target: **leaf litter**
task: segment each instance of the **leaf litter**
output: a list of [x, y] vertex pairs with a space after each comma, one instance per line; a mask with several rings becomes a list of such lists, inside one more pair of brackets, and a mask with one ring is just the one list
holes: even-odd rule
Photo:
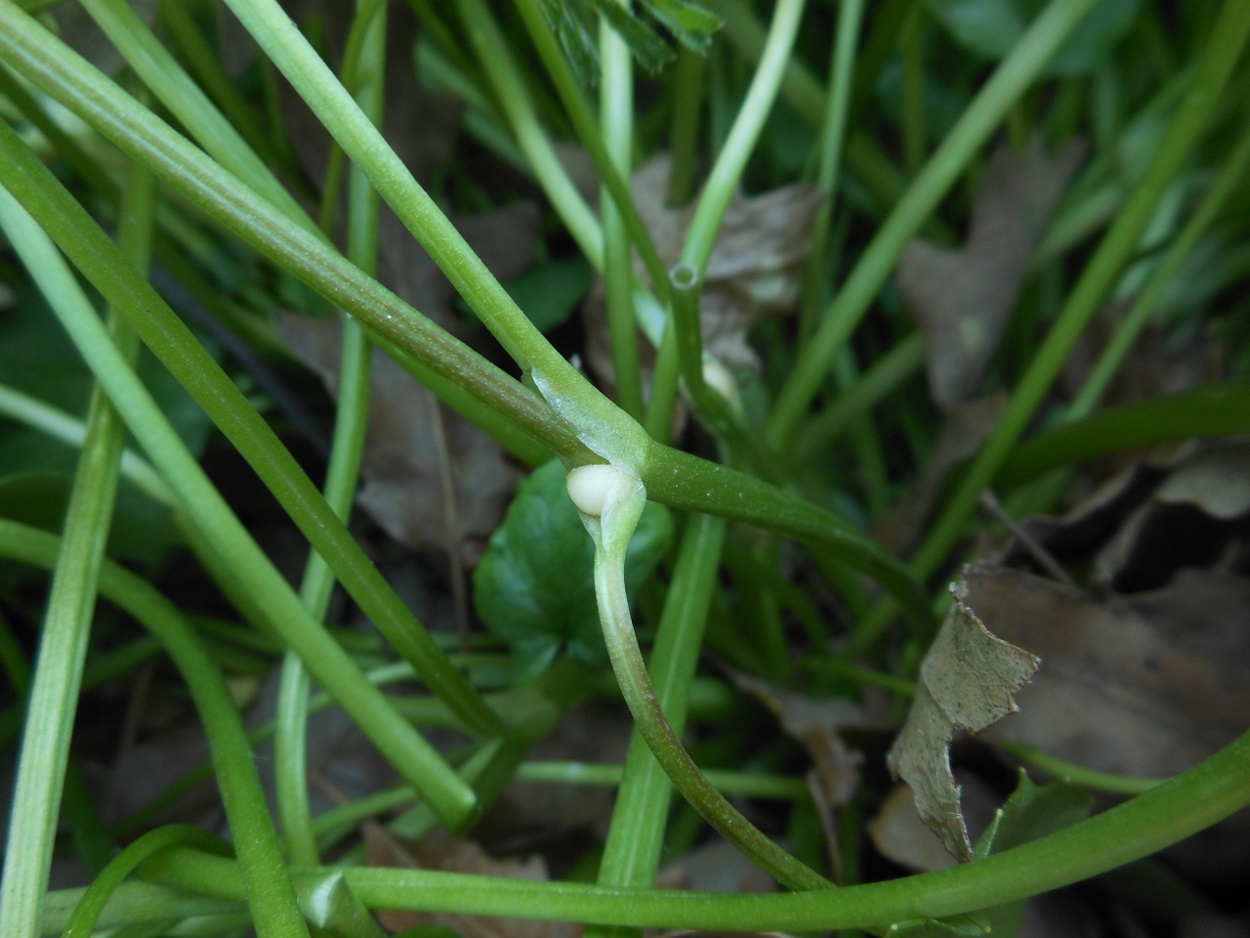
[[1037, 657], [993, 635], [966, 601], [966, 587], [951, 586], [954, 605], [921, 665], [916, 695], [904, 726], [888, 756], [890, 771], [911, 785], [919, 813], [953, 856], [964, 861], [972, 860], [972, 847], [960, 805], [960, 791], [951, 772], [949, 747], [956, 730], [979, 732], [1018, 709], [1012, 695], [1032, 678], [1040, 662]]
[[[700, 300], [700, 318], [705, 350], [732, 370], [760, 370], [760, 358], [747, 341], [750, 331], [763, 320], [793, 312], [801, 283], [802, 268], [810, 252], [809, 228], [825, 195], [816, 185], [790, 185], [750, 197], [738, 190], [730, 200], [717, 241], [708, 260]], [[638, 168], [631, 181], [631, 195], [666, 267], [677, 265], [697, 201], [677, 209], [666, 204], [671, 160], [662, 153]], [[584, 313], [588, 326], [587, 359], [595, 371], [609, 381], [614, 377], [601, 283], [586, 305]], [[643, 265], [636, 261], [636, 272], [648, 283]]]
[[900, 260], [896, 278], [900, 293], [924, 334], [928, 349], [928, 374], [932, 399], [944, 410], [950, 410], [976, 390], [1010, 317], [1027, 270], [1029, 258], [1063, 192], [1085, 153], [1084, 143], [1072, 140], [1052, 155], [1046, 153], [1036, 138], [1020, 153], [1003, 144], [994, 153], [972, 209], [966, 242], [959, 250], [949, 250], [918, 240], [909, 245]]

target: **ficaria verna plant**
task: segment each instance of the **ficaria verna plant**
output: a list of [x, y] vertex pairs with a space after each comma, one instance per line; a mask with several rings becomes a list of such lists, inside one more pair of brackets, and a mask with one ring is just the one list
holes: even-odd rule
[[[850, 795], [832, 807], [804, 782], [798, 747], [750, 739], [752, 686], [880, 710], [897, 729], [949, 602], [948, 584], [984, 532], [977, 508], [992, 489], [1013, 517], [1070, 505], [1079, 467], [1096, 456], [1250, 430], [1240, 279], [1244, 274], [1248, 0], [1168, 5], [1112, 0], [708, 0], [534, 0], [280, 5], [274, 0], [0, 1], [0, 286], [0, 657], [10, 681], [2, 725], [17, 754], [0, 895], [0, 935], [369, 935], [444, 919], [395, 918], [395, 912], [580, 922], [595, 936], [644, 929], [1014, 935], [1025, 899], [1133, 863], [1211, 826], [1250, 803], [1250, 735], [1156, 785], [1103, 776], [1040, 752], [1035, 763], [1072, 780], [1039, 789], [1025, 778], [966, 863], [913, 875], [861, 868], [887, 746], [864, 741]], [[916, 537], [895, 551], [871, 535], [935, 456], [939, 411], [918, 377], [938, 343], [909, 324], [904, 258], [920, 238], [950, 247], [968, 215], [971, 246], [993, 150], [1054, 152], [1085, 157], [1066, 198], [1061, 184], [1018, 258], [970, 275], [1013, 282], [993, 338], [974, 307], [938, 329], [989, 352], [963, 376], [972, 392], [1003, 395], [993, 422], [913, 509]], [[429, 498], [449, 511], [486, 456], [448, 445], [452, 427], [471, 429], [519, 485], [475, 551], [462, 530], [421, 562], [447, 567], [462, 620], [469, 619], [461, 568], [470, 566], [478, 630], [428, 629], [391, 584], [378, 530], [352, 517], [362, 473], [373, 488], [381, 406], [438, 450], [444, 487]], [[604, 783], [618, 786], [605, 835], [551, 860], [561, 878], [529, 879], [384, 861], [360, 846], [362, 827], [416, 843], [440, 829], [463, 837], [516, 782]], [[129, 819], [104, 816], [85, 708], [155, 674], [174, 705], [194, 711], [212, 758]], [[1192, 390], [1106, 404], [1138, 338], [1182, 294], [1192, 312], [1172, 333], [1193, 337], [1205, 303], [1227, 301], [1218, 375]], [[309, 719], [339, 707], [396, 783], [314, 811]], [[621, 765], [538, 761], [531, 752], [564, 717], [597, 700], [626, 703], [634, 732]], [[658, 870], [710, 837], [722, 838], [780, 885], [771, 894], [655, 888]], [[295, 364], [296, 338], [334, 322], [333, 433], [322, 455], [302, 441], [282, 389], [324, 402]], [[456, 217], [522, 199], [544, 204], [541, 223], [497, 233], [533, 269], [500, 282]], [[1072, 395], [1055, 392], [1062, 372], [1113, 303], [1127, 309]], [[381, 371], [396, 365], [437, 400], [435, 422], [382, 396]], [[182, 795], [211, 776], [219, 824], [161, 823]], [[271, 723], [243, 722], [261, 675], [278, 676]], [[1078, 783], [1142, 791], [1090, 817]], [[273, 530], [302, 535], [299, 584]], [[407, 285], [386, 250], [431, 283], [440, 271], [451, 291]], [[251, 500], [275, 503], [283, 519], [261, 530]], [[457, 139], [431, 115], [455, 99]], [[416, 137], [391, 130], [397, 114], [421, 128]], [[667, 153], [663, 183], [645, 168]]]

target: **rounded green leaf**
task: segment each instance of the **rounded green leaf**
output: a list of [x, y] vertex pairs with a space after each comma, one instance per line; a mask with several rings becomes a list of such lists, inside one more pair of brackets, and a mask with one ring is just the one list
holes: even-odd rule
[[[540, 467], [519, 487], [503, 523], [494, 535], [473, 576], [474, 602], [479, 616], [491, 632], [506, 641], [512, 648], [519, 678], [532, 679], [541, 674], [564, 648], [572, 659], [593, 664], [607, 664], [607, 655], [602, 639], [593, 582], [594, 545], [566, 491], [566, 470], [557, 460]], [[672, 521], [664, 506], [648, 503], [628, 549], [625, 574], [626, 588], [631, 598], [663, 556], [671, 539]]]
[[[1000, 60], [1013, 50], [1029, 26], [1047, 5], [1045, 0], [926, 0], [927, 8], [960, 45], [989, 59]], [[1096, 0], [1076, 30], [1050, 60], [1043, 74], [1050, 75], [1074, 75], [1092, 71], [1103, 64], [1113, 48], [1128, 32], [1137, 14], [1139, 0]]]

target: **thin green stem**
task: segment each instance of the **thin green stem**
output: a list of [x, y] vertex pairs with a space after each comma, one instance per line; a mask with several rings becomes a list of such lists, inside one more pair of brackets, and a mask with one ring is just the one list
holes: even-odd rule
[[[100, 567], [99, 592], [133, 616], [160, 640], [182, 675], [201, 718], [212, 753], [223, 804], [239, 860], [235, 876], [250, 907], [256, 932], [269, 938], [285, 938], [307, 934], [269, 813], [242, 722], [222, 675], [176, 607], [141, 578], [106, 560]], [[12, 522], [0, 520], [0, 555], [29, 564], [50, 568], [61, 546], [58, 537]], [[37, 935], [37, 928], [26, 931], [7, 931], [5, 935]]]
[[[617, 399], [626, 412], [641, 420], [644, 411], [641, 369], [633, 305], [633, 277], [632, 252], [627, 225], [605, 184], [601, 187], [600, 212], [603, 220], [605, 300]], [[600, 114], [605, 143], [614, 168], [625, 178], [630, 176], [633, 151], [633, 70], [630, 50], [621, 37], [601, 18], [599, 26], [601, 71], [600, 88]], [[619, 0], [627, 6], [629, 0]]]
[[[289, 858], [294, 865], [315, 866], [319, 859], [310, 811], [306, 754], [309, 676], [299, 656], [288, 652], [284, 658], [277, 710], [278, 729], [274, 749], [277, 805]], [[339, 388], [333, 442], [325, 483], [326, 502], [345, 523], [351, 512], [363, 457], [369, 409], [371, 347], [359, 323], [348, 316], [343, 320]], [[358, 4], [352, 36], [344, 65], [344, 81], [375, 125], [382, 122], [386, 41], [386, 10], [383, 4], [366, 2]], [[348, 232], [348, 258], [368, 274], [376, 273], [379, 199], [362, 173], [354, 166], [349, 177]], [[315, 621], [323, 621], [335, 580], [328, 563], [314, 550], [307, 560], [299, 597]]]
[[[779, 483], [785, 477], [775, 459], [748, 426], [740, 410], [736, 409], [737, 388], [732, 375], [719, 362], [704, 353], [699, 302], [702, 284], [698, 271], [692, 265], [681, 263], [670, 272], [670, 285], [673, 302], [672, 322], [681, 372], [686, 388], [699, 414], [715, 434], [728, 444], [731, 452], [748, 463], [756, 473], [774, 483]], [[708, 380], [710, 374], [717, 383], [714, 388]]]
[[586, 502], [579, 500], [583, 521], [595, 542], [594, 578], [600, 620], [614, 673], [640, 734], [674, 786], [717, 831], [774, 878], [793, 889], [824, 889], [830, 883], [784, 850], [755, 827], [710, 784], [678, 740], [659, 703], [637, 643], [624, 584], [624, 561], [629, 542], [646, 503], [646, 490], [637, 478], [617, 467], [591, 467], [601, 471], [602, 496], [598, 511], [590, 513]]
[[[462, 27], [518, 144], [552, 205], [583, 253], [596, 268], [602, 268], [604, 261], [603, 233], [595, 216], [557, 156], [527, 94], [525, 81], [489, 7], [481, 0], [457, 0]], [[491, 314], [482, 318], [522, 367], [529, 367], [527, 360], [534, 354], [541, 356], [540, 347], [527, 332], [493, 293], [493, 289], [473, 291], [488, 302]], [[442, 267], [445, 259], [455, 261], [446, 248], [437, 254], [415, 230], [415, 235]], [[466, 273], [478, 280], [484, 269], [470, 272], [465, 264]], [[380, 187], [383, 197], [396, 208], [393, 197]], [[473, 305], [475, 301], [461, 288], [460, 293]], [[329, 96], [327, 88], [319, 88], [317, 94]], [[457, 251], [462, 250], [448, 241], [447, 248]], [[379, 136], [377, 145], [389, 150]], [[523, 348], [527, 351], [518, 359], [517, 352]], [[418, 210], [424, 213], [428, 211], [423, 203]], [[335, 134], [335, 128], [327, 123], [328, 129]], [[412, 224], [400, 213], [406, 224]]]
[[694, 195], [699, 143], [706, 63], [703, 56], [683, 47], [679, 51], [673, 83], [674, 95], [669, 142], [671, 159], [668, 184], [667, 203], [673, 207], [684, 207]]
[[[651, 656], [651, 666], [657, 705], [662, 709], [675, 736], [680, 737], [685, 724], [689, 687], [695, 672], [724, 538], [725, 525], [722, 520], [701, 514], [692, 518], [684, 535]], [[654, 883], [660, 860], [672, 788], [668, 777], [653, 756], [641, 731], [635, 726], [631, 738], [605, 846], [598, 879], [600, 886], [646, 887]], [[717, 784], [712, 772], [707, 774], [710, 783]]]
[[820, 138], [819, 161], [816, 182], [826, 193], [826, 197], [817, 210], [812, 226], [809, 257], [805, 273], [800, 306], [800, 334], [806, 339], [816, 328], [817, 308], [822, 300], [821, 289], [826, 280], [826, 252], [838, 187], [856, 53], [863, 15], [864, 0], [844, 0], [839, 6], [834, 49], [831, 62]]
[[706, 183], [691, 221], [680, 258], [681, 262], [691, 265], [702, 276], [712, 252], [729, 202], [740, 183], [748, 158], [753, 150], [777, 95], [786, 64], [789, 60], [804, 8], [804, 0], [778, 0], [762, 55], [754, 73], [747, 95]]
[[895, 266], [903, 250], [1016, 101], [1034, 81], [1051, 56], [1082, 19], [1093, 0], [1053, 0], [995, 72], [924, 167], [867, 248], [828, 309], [812, 340], [803, 350], [772, 411], [768, 431], [769, 442], [780, 452], [785, 452], [800, 419], [822, 385], [842, 344], [850, 337]]
[[1125, 359], [1162, 295], [1227, 202], [1250, 165], [1250, 133], [1242, 133], [1233, 151], [1223, 162], [1219, 177], [1176, 237], [1166, 254], [1141, 289], [1087, 377], [1079, 393], [1065, 413], [1065, 420], [1074, 420], [1088, 415], [1096, 405]]
[[913, 569], [925, 578], [939, 566], [963, 532], [967, 520], [974, 514], [981, 491], [991, 482], [1031, 419], [1085, 328], [1132, 255], [1161, 197], [1171, 184], [1221, 98], [1221, 92], [1238, 60], [1250, 29], [1250, 1], [1231, 0], [1222, 7], [1220, 16], [1201, 56], [1193, 79], [1143, 176], [1087, 266], [1016, 389], [1001, 419], [964, 477], [913, 560]]
[[[96, 596], [97, 584], [116, 500], [126, 428], [97, 384], [92, 391], [85, 435], [66, 513], [62, 546], [57, 560], [30, 691], [14, 787], [13, 807], [0, 886], [0, 934], [22, 936], [36, 933], [41, 897], [46, 889]], [[65, 272], [48, 240], [5, 189], [0, 188], [0, 226], [45, 294], [63, 288]], [[123, 262], [145, 270], [148, 261], [155, 186], [151, 176], [143, 169], [134, 169], [126, 192], [121, 227]], [[109, 318], [123, 367], [128, 367], [138, 351], [136, 336], [114, 313]]]
[[794, 450], [796, 458], [806, 459], [838, 438], [856, 419], [866, 416], [873, 407], [895, 391], [923, 367], [926, 352], [923, 334], [914, 332], [898, 342], [858, 377], [854, 385], [825, 407], [805, 425], [796, 439]]

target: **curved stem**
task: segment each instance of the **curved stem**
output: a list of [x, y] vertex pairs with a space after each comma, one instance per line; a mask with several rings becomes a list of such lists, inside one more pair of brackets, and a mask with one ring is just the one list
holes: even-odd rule
[[631, 537], [646, 504], [646, 490], [637, 478], [618, 468], [594, 467], [603, 470], [606, 488], [603, 511], [595, 516], [582, 509], [582, 519], [595, 542], [594, 580], [601, 624], [613, 669], [625, 700], [646, 743], [678, 792], [723, 836], [778, 881], [794, 889], [824, 889], [833, 885], [780, 847], [748, 821], [707, 780], [676, 737], [657, 698], [635, 636], [624, 579], [625, 557]]

